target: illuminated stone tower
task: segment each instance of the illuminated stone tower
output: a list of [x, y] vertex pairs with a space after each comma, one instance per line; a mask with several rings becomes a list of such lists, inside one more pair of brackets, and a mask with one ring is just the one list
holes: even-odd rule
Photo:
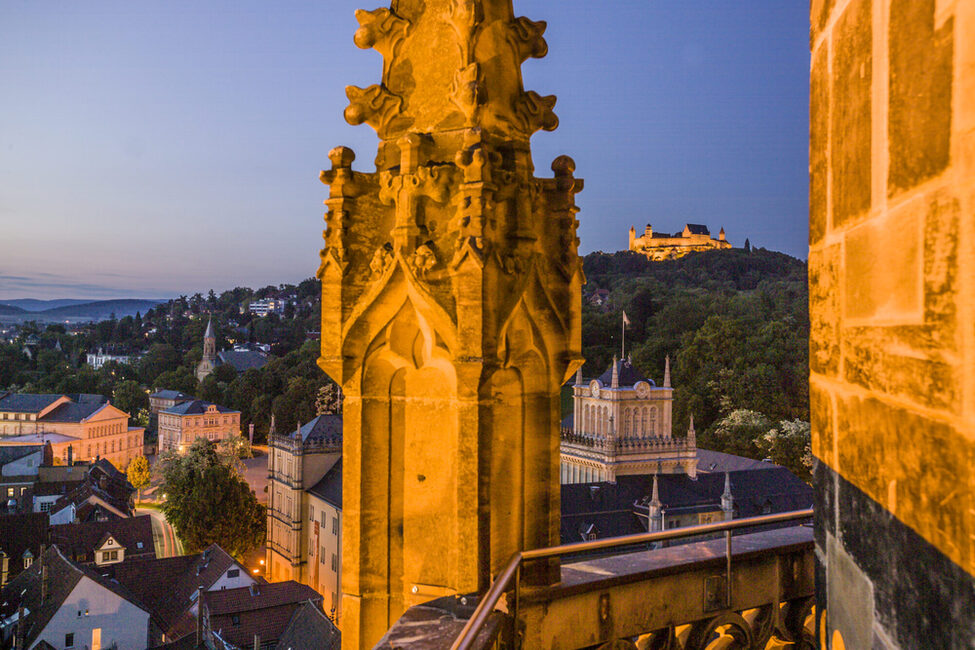
[[196, 369], [197, 380], [202, 381], [215, 370], [217, 357], [216, 348], [216, 338], [211, 316], [208, 322], [203, 341], [203, 349], [202, 358]]
[[[375, 172], [352, 171], [353, 152], [343, 146], [330, 151], [331, 169], [320, 176], [330, 189], [319, 278], [323, 281], [321, 367], [344, 388], [344, 454], [343, 645], [371, 647], [407, 607], [444, 595], [482, 590], [515, 550], [556, 544], [559, 540], [559, 388], [581, 364], [580, 338], [582, 269], [577, 251], [575, 194], [583, 187], [568, 156], [553, 161], [554, 178], [535, 179], [529, 139], [536, 130], [556, 128], [555, 98], [524, 91], [519, 66], [529, 57], [545, 56], [544, 23], [514, 17], [511, 0], [394, 0], [392, 7], [359, 12], [355, 44], [383, 55], [382, 84], [348, 88], [347, 122], [373, 126], [380, 138]], [[528, 580], [557, 580], [557, 567], [549, 566]]]

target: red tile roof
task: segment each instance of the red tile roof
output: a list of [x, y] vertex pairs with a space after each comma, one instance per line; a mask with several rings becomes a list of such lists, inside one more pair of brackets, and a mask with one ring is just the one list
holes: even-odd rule
[[285, 631], [296, 609], [303, 603], [311, 601], [317, 608], [321, 608], [322, 596], [307, 586], [293, 581], [256, 585], [252, 588], [243, 588], [215, 591], [204, 594], [204, 606], [207, 612], [206, 625], [208, 629], [219, 633], [224, 640], [237, 646], [248, 647], [252, 644], [255, 635], [259, 637], [262, 644], [276, 641]]

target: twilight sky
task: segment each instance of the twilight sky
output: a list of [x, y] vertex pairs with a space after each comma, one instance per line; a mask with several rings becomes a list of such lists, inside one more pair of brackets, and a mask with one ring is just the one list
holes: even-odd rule
[[[0, 5], [0, 299], [154, 297], [301, 281], [317, 269], [326, 189], [317, 179], [331, 148], [342, 143], [357, 151], [356, 169], [371, 170], [376, 143], [373, 129], [344, 123], [345, 85], [365, 86], [380, 81], [381, 57], [352, 43], [355, 8], [375, 9], [382, 1], [132, 0], [1, 0]], [[629, 225], [673, 232], [689, 221], [724, 229], [736, 247], [745, 241], [805, 258], [807, 230], [808, 3], [775, 0], [514, 0], [516, 14], [548, 22], [549, 56], [523, 65], [526, 88], [558, 96], [559, 129], [532, 139], [537, 175], [550, 177], [549, 162], [562, 152], [572, 156], [587, 187], [578, 197], [582, 252], [625, 250]]]

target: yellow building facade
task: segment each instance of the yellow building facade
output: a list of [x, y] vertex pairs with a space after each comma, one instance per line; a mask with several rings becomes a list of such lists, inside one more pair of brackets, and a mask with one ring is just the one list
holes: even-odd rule
[[190, 400], [170, 407], [159, 412], [158, 417], [158, 432], [159, 452], [171, 451], [184, 452], [199, 438], [205, 438], [217, 442], [228, 438], [240, 436], [240, 412], [221, 406], [200, 400]]
[[0, 393], [0, 445], [35, 444], [46, 442], [51, 444], [55, 463], [66, 464], [69, 459], [90, 461], [100, 457], [106, 459], [119, 469], [124, 469], [135, 457], [144, 454], [144, 427], [129, 427], [129, 414], [111, 405], [100, 396], [88, 395], [44, 395], [9, 393]]
[[647, 224], [643, 235], [637, 237], [635, 228], [631, 227], [629, 233], [629, 250], [644, 255], [650, 260], [659, 261], [678, 258], [693, 252], [713, 250], [729, 249], [733, 246], [726, 238], [725, 232], [722, 227], [717, 238], [712, 238], [707, 226], [699, 224], [685, 224], [683, 231], [673, 234], [658, 232], [654, 232], [651, 225]]
[[[324, 245], [318, 276], [322, 282], [322, 367], [344, 390], [342, 644], [369, 648], [408, 607], [441, 596], [482, 590], [515, 550], [552, 545], [559, 542], [559, 445], [560, 387], [581, 364], [581, 289], [584, 279], [577, 251], [575, 194], [583, 188], [571, 159], [562, 155], [552, 163], [552, 177], [535, 177], [529, 141], [536, 130], [556, 128], [555, 98], [523, 89], [519, 66], [528, 58], [545, 55], [544, 24], [514, 16], [511, 0], [398, 0], [389, 8], [357, 12], [356, 45], [377, 50], [384, 58], [380, 85], [348, 88], [347, 121], [372, 125], [380, 139], [375, 172], [353, 171], [354, 152], [341, 146], [330, 152], [331, 169], [320, 176], [330, 188]], [[535, 583], [558, 580], [556, 564], [542, 565], [527, 578]]]

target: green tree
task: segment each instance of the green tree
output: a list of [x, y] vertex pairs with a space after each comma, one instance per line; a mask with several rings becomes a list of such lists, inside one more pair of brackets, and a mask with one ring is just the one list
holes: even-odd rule
[[703, 448], [712, 450], [761, 460], [764, 456], [758, 445], [758, 440], [764, 436], [771, 428], [771, 423], [765, 415], [757, 412], [745, 409], [739, 409], [733, 411], [707, 429], [698, 439], [698, 445]]
[[777, 464], [782, 465], [807, 482], [811, 481], [811, 473], [813, 462], [811, 447], [811, 440], [810, 423], [798, 419], [790, 421], [782, 420], [763, 435], [756, 438], [756, 445], [763, 454]]
[[130, 423], [137, 423], [140, 411], [149, 409], [148, 394], [137, 382], [130, 380], [125, 380], [116, 384], [112, 393], [112, 403], [116, 407], [130, 414]]
[[162, 458], [163, 488], [168, 498], [161, 507], [189, 552], [196, 552], [214, 543], [237, 558], [263, 543], [266, 529], [266, 510], [234, 467], [221, 457], [214, 442], [203, 438], [198, 438], [185, 455], [167, 454]]
[[141, 491], [150, 485], [151, 477], [151, 470], [148, 461], [145, 456], [139, 455], [132, 460], [126, 471], [128, 481], [138, 492], [138, 500], [141, 501]]

